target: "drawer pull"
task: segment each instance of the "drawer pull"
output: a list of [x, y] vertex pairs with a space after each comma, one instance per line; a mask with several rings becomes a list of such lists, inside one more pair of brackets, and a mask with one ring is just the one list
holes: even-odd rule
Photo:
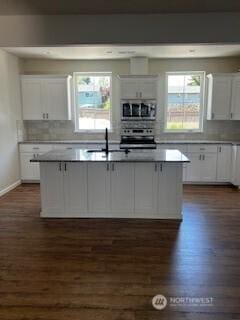
[[33, 147], [33, 150], [39, 150], [41, 148], [37, 147]]

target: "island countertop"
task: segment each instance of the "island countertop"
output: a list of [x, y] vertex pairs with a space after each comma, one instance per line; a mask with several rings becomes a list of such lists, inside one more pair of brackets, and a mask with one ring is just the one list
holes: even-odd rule
[[132, 150], [127, 154], [124, 152], [109, 152], [106, 156], [106, 152], [90, 152], [86, 149], [80, 149], [76, 148], [71, 150], [53, 150], [44, 154], [37, 156], [29, 161], [34, 162], [160, 162], [179, 163], [183, 163], [190, 162], [188, 158], [182, 153], [178, 150], [160, 149], [162, 150]]

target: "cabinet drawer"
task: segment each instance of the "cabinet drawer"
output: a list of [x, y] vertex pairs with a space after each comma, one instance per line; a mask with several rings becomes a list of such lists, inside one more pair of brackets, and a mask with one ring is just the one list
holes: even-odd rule
[[57, 145], [53, 145], [53, 149], [58, 150], [71, 150], [75, 148], [82, 148], [82, 145], [74, 144], [55, 144]]
[[41, 144], [21, 144], [20, 147], [20, 152], [33, 153], [45, 153], [51, 151], [53, 147], [51, 146], [53, 145]]
[[189, 144], [188, 147], [188, 152], [191, 153], [217, 153], [217, 145], [201, 144]]

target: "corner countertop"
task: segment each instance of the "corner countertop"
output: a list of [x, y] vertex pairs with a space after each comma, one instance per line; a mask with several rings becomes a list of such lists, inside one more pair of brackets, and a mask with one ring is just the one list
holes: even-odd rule
[[30, 160], [32, 162], [107, 162], [158, 162], [177, 163], [181, 163], [190, 162], [186, 156], [177, 150], [170, 150], [166, 149], [156, 150], [150, 150], [132, 151], [128, 154], [125, 154], [125, 152], [111, 152], [107, 155], [103, 152], [93, 152], [91, 153], [87, 152], [87, 149], [81, 149], [77, 148], [70, 150], [54, 150], [44, 154], [36, 157]]

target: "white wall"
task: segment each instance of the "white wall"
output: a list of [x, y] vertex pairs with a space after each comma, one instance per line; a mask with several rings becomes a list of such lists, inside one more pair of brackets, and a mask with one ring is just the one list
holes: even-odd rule
[[14, 56], [7, 53], [0, 49], [0, 196], [7, 189], [20, 180], [18, 151], [17, 136], [17, 130], [16, 121], [21, 119], [21, 98], [20, 93], [19, 70], [19, 60]]
[[[112, 71], [115, 80], [118, 74], [130, 74], [130, 67], [129, 60], [75, 60], [71, 61], [67, 60], [27, 59], [22, 62], [22, 72], [26, 74], [45, 74], [49, 73], [56, 74], [71, 74], [75, 71], [89, 72], [104, 71]], [[240, 67], [240, 57], [235, 58], [221, 58], [199, 59], [149, 59], [149, 74], [163, 74], [168, 71], [205, 71], [206, 73], [221, 72], [236, 72]], [[204, 121], [204, 133], [187, 133], [183, 134], [175, 133], [163, 133], [164, 123], [163, 119], [164, 109], [164, 95], [160, 93], [159, 104], [158, 120], [156, 125], [158, 138], [166, 140], [171, 139], [176, 140], [185, 139], [190, 140], [195, 139], [218, 140], [240, 140], [240, 128], [239, 121]], [[28, 139], [38, 140], [57, 139], [55, 140], [68, 139], [70, 140], [77, 139], [103, 139], [103, 135], [91, 133], [90, 134], [74, 133], [74, 128], [68, 123], [61, 123], [61, 130], [51, 122], [43, 124], [42, 122], [28, 122], [26, 125], [28, 135]], [[117, 86], [117, 80], [113, 85], [113, 92], [114, 96], [113, 103], [113, 124], [114, 132], [110, 135], [114, 139], [119, 139], [119, 131], [120, 109]]]

